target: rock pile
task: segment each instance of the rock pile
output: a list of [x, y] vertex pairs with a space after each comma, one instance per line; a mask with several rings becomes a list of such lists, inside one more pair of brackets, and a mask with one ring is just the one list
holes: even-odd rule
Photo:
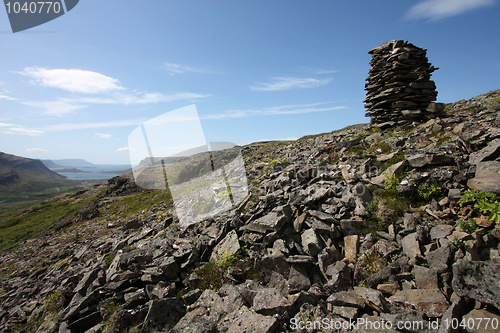
[[430, 102], [435, 101], [437, 96], [435, 83], [430, 80], [431, 73], [436, 70], [428, 61], [425, 49], [401, 40], [392, 40], [372, 49], [368, 53], [372, 55], [371, 66], [365, 87], [367, 94], [364, 102], [367, 109], [366, 116], [371, 118], [371, 123], [376, 124], [388, 122], [398, 122], [427, 120], [435, 116], [436, 107], [428, 108]]
[[[439, 332], [454, 332], [451, 322], [473, 324], [477, 331], [486, 331], [485, 322], [498, 325], [500, 318], [500, 222], [477, 209], [468, 188], [491, 191], [500, 194], [500, 179], [483, 176], [482, 171], [494, 172], [493, 167], [500, 162], [500, 90], [448, 106], [451, 111], [445, 119], [435, 118], [409, 130], [398, 127], [382, 132], [365, 124], [289, 143], [258, 143], [242, 147], [251, 193], [239, 207], [181, 230], [171, 205], [158, 199], [162, 192], [131, 192], [130, 178], [114, 178], [103, 188], [72, 195], [79, 200], [92, 197], [92, 191], [101, 193], [88, 206], [97, 208], [100, 215], [87, 221], [74, 222], [24, 243], [14, 250], [0, 255], [0, 331], [49, 333], [102, 332], [312, 332], [312, 327], [323, 332], [371, 331], [396, 332], [398, 323], [418, 323], [409, 332], [437, 332], [436, 323], [441, 325]], [[138, 207], [129, 217], [116, 218], [126, 204], [134, 206], [146, 201], [149, 193], [153, 204]], [[459, 204], [460, 197], [467, 195], [471, 197]]]

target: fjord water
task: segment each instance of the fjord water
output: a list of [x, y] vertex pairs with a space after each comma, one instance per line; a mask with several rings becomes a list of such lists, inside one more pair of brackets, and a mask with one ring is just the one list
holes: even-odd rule
[[[75, 167], [55, 168], [51, 168], [51, 170], [57, 173], [66, 177], [71, 180], [102, 180], [109, 179], [121, 175], [125, 173], [130, 172], [130, 164], [122, 164], [112, 165], [95, 165], [91, 167]], [[68, 171], [73, 170], [75, 171]]]

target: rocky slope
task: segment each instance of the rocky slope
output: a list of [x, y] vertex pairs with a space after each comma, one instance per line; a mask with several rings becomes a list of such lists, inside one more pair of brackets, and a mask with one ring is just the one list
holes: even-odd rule
[[0, 330], [7, 332], [329, 332], [347, 331], [428, 332], [486, 331], [486, 323], [495, 328], [500, 318], [500, 204], [497, 196], [500, 192], [500, 94], [500, 90], [447, 105], [443, 116], [421, 124], [416, 123], [382, 129], [366, 124], [351, 126], [342, 130], [287, 142], [257, 143], [242, 147], [251, 193], [237, 208], [209, 220], [180, 229], [168, 192], [138, 189], [128, 175], [114, 178], [106, 185], [61, 196], [25, 211], [7, 221], [11, 228], [22, 220], [46, 219], [51, 227], [34, 238], [25, 241], [0, 257]]

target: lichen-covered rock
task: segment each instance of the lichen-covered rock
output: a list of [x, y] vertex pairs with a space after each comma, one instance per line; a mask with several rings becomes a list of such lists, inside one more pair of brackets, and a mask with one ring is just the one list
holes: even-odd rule
[[468, 261], [461, 259], [453, 264], [453, 290], [457, 295], [474, 299], [494, 306], [500, 309], [500, 264], [488, 262]]
[[439, 289], [412, 289], [408, 290], [403, 290], [398, 292], [388, 300], [392, 303], [401, 303], [414, 308], [425, 313], [428, 316], [432, 318], [441, 317], [445, 313], [449, 306], [449, 304], [445, 297]]

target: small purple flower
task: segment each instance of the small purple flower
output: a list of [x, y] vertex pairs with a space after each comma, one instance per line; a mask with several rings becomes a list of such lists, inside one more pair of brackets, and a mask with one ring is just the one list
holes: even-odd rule
[[356, 278], [360, 271], [362, 267], [361, 264], [361, 258], [359, 258], [358, 257], [357, 262], [354, 273], [354, 281], [356, 281]]

